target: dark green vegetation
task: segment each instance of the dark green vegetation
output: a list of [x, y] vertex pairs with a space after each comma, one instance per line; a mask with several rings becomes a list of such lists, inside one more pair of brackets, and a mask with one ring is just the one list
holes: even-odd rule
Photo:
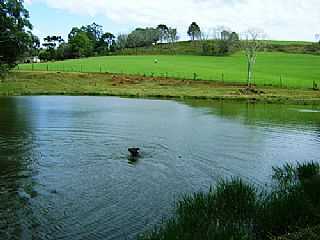
[[256, 92], [245, 92], [245, 85], [240, 84], [236, 85], [226, 84], [210, 81], [172, 79], [163, 77], [161, 78], [119, 75], [115, 74], [85, 73], [29, 72], [16, 72], [10, 74], [7, 79], [0, 82], [0, 95], [4, 96], [23, 95], [99, 95], [126, 96], [141, 97], [164, 98], [186, 98], [209, 99], [222, 99], [260, 101], [274, 103], [283, 103], [312, 104], [319, 103], [320, 99], [320, 91], [296, 89], [281, 89], [266, 87], [260, 89]]
[[45, 61], [69, 59], [85, 57], [100, 55], [108, 55], [116, 50], [115, 36], [109, 32], [103, 32], [102, 27], [94, 22], [93, 24], [85, 26], [72, 28], [72, 29], [68, 35], [68, 42], [66, 42], [59, 36], [47, 36], [44, 40], [45, 43], [43, 45], [46, 49], [39, 49], [38, 54], [40, 59]]
[[317, 226], [320, 222], [320, 164], [312, 162], [303, 164], [291, 165], [287, 164], [281, 168], [273, 168], [273, 182], [269, 189], [265, 190], [260, 190], [255, 186], [246, 183], [239, 179], [234, 179], [227, 181], [221, 181], [207, 193], [196, 193], [192, 196], [187, 196], [177, 203], [174, 217], [163, 223], [163, 225], [140, 237], [140, 239], [186, 239], [215, 239], [219, 240], [234, 239], [240, 239], [244, 240], [255, 239], [269, 239], [286, 235], [290, 233], [297, 233], [287, 239], [307, 239], [302, 236], [315, 236], [310, 239], [320, 239], [315, 234], [318, 230]]
[[[229, 83], [247, 83], [247, 61], [244, 54], [240, 53], [227, 57], [191, 56], [166, 56], [162, 55], [134, 56], [119, 56], [97, 57], [82, 59], [36, 64], [27, 64], [18, 66], [20, 70], [52, 71], [69, 72], [90, 72], [103, 73], [107, 72], [114, 73], [119, 73], [153, 77], [164, 77], [181, 79], [200, 80], [210, 80]], [[253, 83], [260, 87], [269, 86], [274, 86], [282, 88], [301, 88], [310, 89], [314, 87], [314, 83], [320, 87], [320, 57], [312, 55], [300, 54], [270, 53], [259, 53], [253, 77]]]
[[320, 235], [320, 226], [316, 226], [318, 227], [307, 228], [300, 231], [299, 232], [276, 238], [274, 239], [277, 240], [318, 240]]
[[27, 10], [23, 7], [23, 1], [19, 0], [1, 0], [0, 3], [0, 75], [3, 75], [7, 70], [12, 68], [16, 65], [16, 61], [20, 59], [23, 55], [29, 51], [32, 51], [33, 48], [39, 46], [39, 40], [31, 34], [32, 26], [29, 20], [29, 14]]
[[[199, 40], [194, 42], [188, 41], [180, 41], [173, 44], [158, 44], [153, 46], [149, 46], [137, 48], [127, 48], [121, 49], [114, 54], [138, 55], [154, 55], [158, 54], [175, 55], [192, 55], [217, 56], [219, 51], [221, 42], [220, 40]], [[318, 43], [305, 42], [285, 41], [264, 41], [264, 46], [263, 51], [270, 52], [281, 52], [285, 53], [306, 54], [320, 54], [320, 44]], [[224, 55], [228, 55], [238, 50], [239, 50], [240, 41], [239, 44], [233, 44], [231, 51]], [[222, 41], [224, 44], [228, 41]]]
[[45, 61], [71, 59], [93, 56], [101, 56], [112, 55], [121, 52], [126, 48], [136, 50], [141, 47], [152, 46], [158, 43], [165, 43], [171, 46], [178, 40], [177, 30], [161, 24], [157, 27], [137, 28], [128, 34], [119, 34], [118, 37], [109, 32], [104, 32], [102, 26], [95, 23], [90, 25], [78, 27], [73, 27], [68, 35], [68, 42], [66, 42], [59, 36], [48, 36], [44, 39], [45, 43], [43, 45], [44, 49], [38, 49], [38, 55], [41, 60]]

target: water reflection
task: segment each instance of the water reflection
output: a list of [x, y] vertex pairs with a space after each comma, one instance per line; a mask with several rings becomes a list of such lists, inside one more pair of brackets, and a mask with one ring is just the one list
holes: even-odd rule
[[[19, 97], [0, 99], [0, 239], [133, 239], [136, 235], [158, 223], [169, 214], [175, 200], [184, 194], [200, 190], [205, 190], [222, 177], [239, 176], [258, 184], [263, 183], [268, 179], [272, 165], [279, 165], [288, 161], [318, 160], [320, 153], [320, 125], [319, 106], [299, 106], [252, 104], [202, 101], [188, 101], [184, 102], [130, 99], [103, 97]], [[131, 146], [141, 146], [141, 156], [137, 159], [130, 159], [127, 149]]]
[[296, 105], [274, 104], [263, 104], [247, 103], [232, 101], [199, 101], [188, 100], [182, 102], [192, 107], [206, 109], [208, 113], [225, 118], [241, 120], [246, 124], [251, 125], [261, 125], [265, 124], [270, 126], [270, 124], [275, 126], [277, 125], [289, 128], [290, 126], [303, 128], [305, 126], [310, 130], [310, 126], [314, 126], [316, 131], [320, 123], [320, 105]]
[[29, 232], [29, 236], [33, 232], [35, 232], [36, 220], [32, 218], [33, 213], [30, 207], [30, 203], [37, 194], [34, 188], [35, 183], [33, 177], [36, 173], [36, 169], [33, 162], [36, 158], [33, 148], [33, 139], [31, 118], [31, 114], [26, 108], [26, 104], [13, 98], [1, 98], [0, 101], [0, 186], [0, 220], [0, 239], [21, 239], [25, 232]]

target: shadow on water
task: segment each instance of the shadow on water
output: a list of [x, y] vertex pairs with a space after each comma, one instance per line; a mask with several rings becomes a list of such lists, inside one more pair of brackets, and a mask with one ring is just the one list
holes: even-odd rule
[[27, 234], [29, 237], [36, 233], [36, 220], [32, 217], [33, 213], [29, 205], [32, 200], [37, 194], [34, 190], [34, 182], [32, 178], [34, 174], [32, 142], [33, 140], [30, 113], [24, 108], [24, 104], [16, 98], [0, 98], [0, 111], [1, 115], [0, 120], [0, 203], [0, 239], [22, 239], [27, 231], [34, 234]]
[[137, 165], [139, 162], [140, 157], [138, 157], [128, 156], [128, 164], [131, 165]]

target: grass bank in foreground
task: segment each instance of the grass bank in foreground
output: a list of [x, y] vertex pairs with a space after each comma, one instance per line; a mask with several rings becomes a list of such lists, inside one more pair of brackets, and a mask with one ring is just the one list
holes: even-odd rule
[[[230, 83], [238, 83], [242, 84], [246, 83], [247, 71], [247, 60], [243, 53], [238, 53], [227, 57], [199, 56], [171, 55], [129, 56], [117, 56], [95, 57], [36, 64], [23, 64], [18, 66], [20, 70], [50, 71], [71, 72], [80, 72], [101, 73], [106, 72], [131, 75], [177, 78], [178, 79], [188, 79], [209, 80]], [[276, 52], [266, 53], [262, 52], [258, 54], [254, 77], [254, 83], [261, 87], [268, 86], [294, 88], [301, 88], [305, 89], [312, 88], [314, 83], [320, 86], [320, 56], [309, 55], [305, 54], [289, 54]], [[157, 58], [157, 63], [154, 62]]]
[[94, 95], [117, 96], [152, 98], [182, 98], [209, 99], [242, 100], [258, 101], [272, 103], [286, 103], [309, 104], [315, 104], [320, 103], [320, 91], [296, 89], [282, 89], [269, 87], [259, 88], [257, 92], [251, 92], [245, 91], [245, 85], [225, 84], [217, 82], [209, 81], [177, 80], [173, 79], [118, 75], [110, 74], [88, 73], [68, 73], [46, 72], [13, 72], [4, 80], [0, 84], [0, 96], [6, 96], [29, 95]]
[[141, 240], [168, 240], [172, 239], [194, 240], [199, 239], [204, 240], [208, 239], [223, 240], [263, 240], [270, 239], [293, 240], [320, 239], [319, 233], [320, 215], [320, 164], [312, 162], [310, 163], [291, 165], [286, 165], [281, 168], [273, 168], [273, 182], [268, 190], [261, 189], [261, 187], [255, 186], [238, 179], [234, 179], [220, 182], [207, 193], [196, 193], [191, 196], [187, 196], [176, 204], [175, 216], [150, 232], [140, 237]]

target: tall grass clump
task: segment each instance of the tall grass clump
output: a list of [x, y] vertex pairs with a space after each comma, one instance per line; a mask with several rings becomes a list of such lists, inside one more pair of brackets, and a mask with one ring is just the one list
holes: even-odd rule
[[313, 162], [309, 163], [301, 163], [294, 165], [285, 164], [285, 166], [278, 168], [273, 168], [274, 173], [272, 177], [274, 182], [271, 192], [265, 195], [261, 202], [261, 209], [259, 210], [258, 223], [262, 236], [271, 235], [277, 236], [298, 231], [302, 228], [313, 226], [320, 224], [320, 207], [319, 203], [320, 197], [320, 164]]
[[302, 229], [307, 229], [320, 225], [320, 164], [313, 162], [293, 165], [287, 164], [282, 167], [273, 168], [273, 183], [271, 189], [259, 189], [253, 185], [240, 179], [233, 179], [226, 181], [220, 181], [216, 186], [211, 188], [208, 193], [196, 193], [190, 196], [186, 196], [176, 204], [176, 209], [173, 217], [158, 227], [138, 238], [152, 240], [163, 239], [183, 239], [187, 240], [195, 239], [234, 240], [268, 239], [298, 232]]

